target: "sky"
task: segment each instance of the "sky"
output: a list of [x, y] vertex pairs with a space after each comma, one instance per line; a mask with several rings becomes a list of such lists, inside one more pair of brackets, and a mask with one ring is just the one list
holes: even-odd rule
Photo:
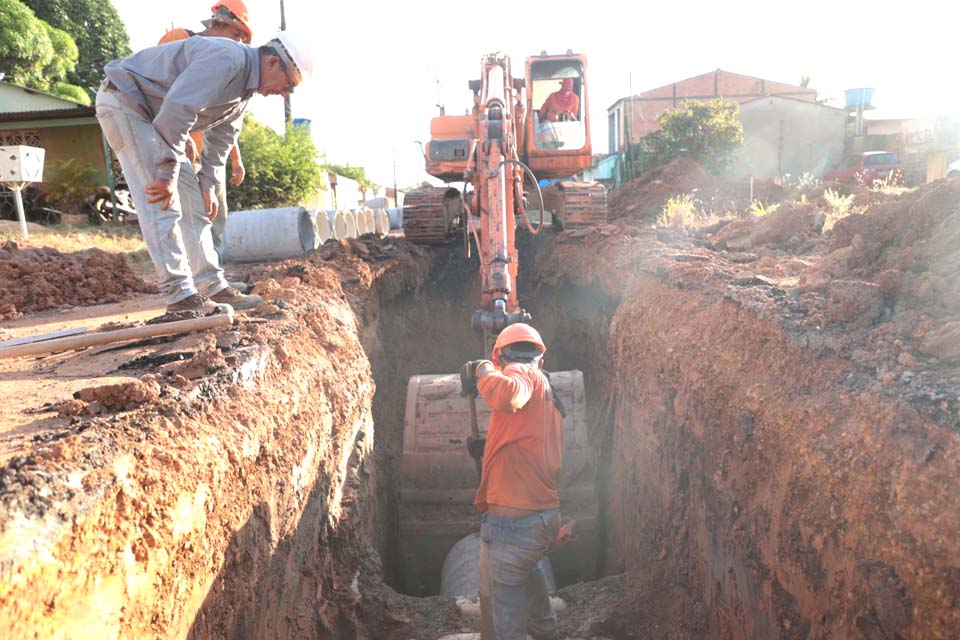
[[[844, 88], [875, 87], [873, 117], [916, 117], [960, 112], [960, 82], [955, 75], [960, 4], [936, 0], [891, 3], [812, 0], [801, 2], [750, 1], [616, 2], [510, 0], [501, 4], [409, 0], [405, 2], [285, 0], [287, 27], [307, 34], [314, 45], [314, 81], [297, 88], [292, 98], [292, 117], [310, 119], [314, 141], [329, 163], [363, 165], [370, 180], [385, 185], [411, 186], [428, 179], [418, 143], [429, 140], [429, 121], [443, 104], [447, 114], [464, 114], [473, 102], [466, 82], [479, 76], [481, 55], [496, 52], [509, 54], [515, 77], [523, 74], [525, 57], [545, 51], [556, 55], [570, 50], [588, 56], [589, 103], [594, 154], [607, 151], [607, 108], [620, 98], [717, 69], [798, 85], [804, 75], [828, 104], [842, 107]], [[146, 3], [141, 0], [113, 0], [128, 30], [134, 51], [152, 45], [171, 26], [201, 30], [200, 20], [210, 17], [207, 2], [180, 0]], [[280, 24], [280, 0], [245, 0], [252, 16], [255, 47], [276, 35]], [[280, 130], [283, 122], [283, 98], [256, 96], [248, 108], [258, 120]]]

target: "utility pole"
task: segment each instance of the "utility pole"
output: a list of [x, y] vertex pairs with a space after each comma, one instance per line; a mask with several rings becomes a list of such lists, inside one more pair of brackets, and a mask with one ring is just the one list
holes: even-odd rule
[[[292, 113], [290, 95], [284, 97], [284, 119], [285, 125], [292, 123]], [[286, 30], [285, 9], [284, 4], [284, 0], [280, 0], [280, 11], [281, 19], [280, 30]]]

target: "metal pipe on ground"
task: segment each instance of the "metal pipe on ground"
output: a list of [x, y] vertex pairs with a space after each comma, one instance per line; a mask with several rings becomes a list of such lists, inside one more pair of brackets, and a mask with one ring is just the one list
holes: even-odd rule
[[227, 219], [225, 234], [226, 241], [225, 252], [225, 259], [229, 261], [250, 262], [284, 259], [301, 255], [315, 248], [315, 238], [314, 227], [309, 214], [304, 207], [291, 207], [231, 212]]

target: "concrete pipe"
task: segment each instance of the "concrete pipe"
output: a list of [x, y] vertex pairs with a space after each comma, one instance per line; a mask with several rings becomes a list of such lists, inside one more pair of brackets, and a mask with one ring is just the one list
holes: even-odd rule
[[376, 225], [375, 216], [373, 210], [369, 209], [363, 209], [363, 215], [365, 222], [365, 233], [372, 234], [376, 233]]
[[403, 211], [402, 207], [396, 207], [394, 208], [388, 208], [387, 211], [390, 225], [390, 229], [401, 229], [403, 226]]
[[325, 242], [331, 238], [331, 228], [327, 214], [325, 211], [317, 211], [312, 213], [312, 217], [315, 229], [315, 247], [322, 246]]
[[356, 238], [358, 235], [358, 227], [356, 215], [350, 211], [342, 212], [346, 228], [346, 233], [345, 237], [350, 238]]
[[229, 261], [250, 262], [284, 259], [297, 256], [312, 250], [315, 246], [314, 227], [307, 209], [299, 207], [293, 207], [231, 212], [227, 218], [225, 233], [225, 259]]
[[355, 209], [350, 211], [353, 213], [356, 218], [357, 228], [357, 237], [361, 236], [368, 233], [367, 224], [366, 218], [362, 209]]
[[376, 234], [381, 237], [387, 235], [390, 230], [390, 222], [386, 210], [381, 208], [375, 211], [375, 226]]
[[[481, 542], [479, 532], [470, 534], [456, 542], [447, 554], [444, 560], [441, 573], [440, 595], [453, 598], [462, 597], [472, 598], [477, 596], [479, 587], [478, 568]], [[552, 568], [549, 558], [544, 556], [539, 563], [546, 580], [548, 593], [554, 594], [557, 590]]]
[[340, 240], [347, 237], [347, 231], [346, 220], [341, 212], [333, 210], [327, 211], [327, 216], [330, 229], [330, 238], [336, 240]]

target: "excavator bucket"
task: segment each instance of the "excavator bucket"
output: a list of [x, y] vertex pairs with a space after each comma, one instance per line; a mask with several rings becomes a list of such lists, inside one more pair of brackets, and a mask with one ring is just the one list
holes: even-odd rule
[[[404, 436], [399, 497], [400, 549], [406, 593], [425, 595], [438, 592], [444, 557], [458, 540], [479, 529], [480, 517], [472, 502], [479, 482], [474, 463], [466, 449], [466, 439], [470, 432], [470, 399], [460, 395], [459, 375], [454, 374], [413, 376], [408, 384], [404, 424]], [[564, 453], [560, 492], [562, 515], [577, 520], [577, 538], [551, 554], [555, 576], [560, 584], [593, 578], [596, 571], [596, 454], [588, 439], [583, 374], [576, 370], [550, 373], [551, 385], [566, 409], [564, 424]], [[477, 409], [480, 432], [486, 433], [490, 408], [478, 397]]]

